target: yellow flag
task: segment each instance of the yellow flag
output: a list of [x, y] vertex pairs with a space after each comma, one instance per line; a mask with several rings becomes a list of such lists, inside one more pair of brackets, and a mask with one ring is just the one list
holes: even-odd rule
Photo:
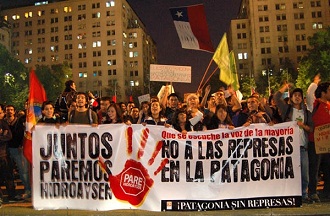
[[219, 79], [226, 84], [229, 85], [231, 84], [231, 76], [230, 67], [229, 50], [227, 40], [226, 33], [225, 33], [222, 38], [212, 58], [216, 64], [217, 64], [220, 69], [220, 74]]
[[236, 92], [240, 87], [238, 79], [238, 75], [236, 66], [235, 57], [234, 51], [231, 51], [229, 55], [230, 62], [231, 76], [232, 79], [231, 82], [232, 87]]

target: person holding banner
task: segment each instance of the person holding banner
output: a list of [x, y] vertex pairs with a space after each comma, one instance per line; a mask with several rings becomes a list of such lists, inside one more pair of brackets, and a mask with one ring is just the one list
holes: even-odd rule
[[227, 107], [223, 104], [220, 104], [216, 106], [216, 110], [214, 115], [211, 118], [209, 122], [206, 126], [208, 130], [210, 130], [220, 128], [224, 128], [233, 129], [235, 128], [231, 119], [227, 111]]
[[162, 107], [159, 101], [154, 101], [150, 103], [149, 111], [148, 112], [149, 117], [145, 119], [143, 123], [141, 124], [145, 125], [147, 124], [154, 125], [163, 125], [168, 126], [166, 117], [164, 117], [163, 112], [164, 109]]
[[[320, 202], [320, 199], [317, 193], [317, 188], [319, 169], [320, 164], [322, 159], [325, 165], [324, 174], [324, 185], [323, 194], [325, 198], [330, 198], [330, 153], [320, 154], [316, 154], [314, 134], [313, 132], [309, 134], [309, 143], [308, 150], [310, 171], [309, 172], [309, 176], [310, 180], [308, 189], [310, 194], [310, 198], [316, 202]], [[315, 99], [312, 117], [314, 125], [314, 128], [324, 125], [330, 125], [330, 82], [325, 82], [319, 84], [315, 91]]]
[[189, 131], [191, 131], [190, 123], [191, 122], [187, 121], [187, 117], [186, 110], [184, 109], [177, 109], [173, 116], [172, 121], [172, 127], [176, 130], [184, 134], [185, 134]]
[[60, 117], [55, 115], [54, 112], [54, 106], [51, 101], [45, 101], [44, 103], [43, 101], [42, 108], [41, 106], [43, 117], [37, 121], [39, 122], [37, 123], [45, 123], [56, 124], [60, 124], [61, 119], [60, 118]]
[[285, 102], [282, 96], [284, 92], [286, 92], [289, 88], [289, 84], [285, 83], [279, 90], [279, 91], [274, 94], [274, 99], [281, 115], [283, 122], [287, 122], [292, 121], [296, 122], [300, 129], [299, 130], [300, 139], [299, 143], [300, 147], [301, 176], [302, 188], [302, 201], [305, 203], [313, 203], [314, 201], [310, 199], [307, 192], [309, 181], [309, 173], [308, 150], [308, 133], [312, 131], [312, 117], [311, 113], [307, 109], [304, 103], [303, 96], [303, 91], [299, 88], [295, 88], [290, 94], [290, 102], [289, 104]]
[[197, 94], [192, 93], [187, 96], [187, 118], [191, 125], [191, 130], [194, 131], [202, 131], [206, 129], [205, 125], [203, 123], [203, 113], [199, 110], [200, 106], [199, 102], [199, 98], [197, 95]]
[[83, 92], [78, 92], [76, 95], [76, 106], [77, 104], [76, 110], [72, 110], [69, 114], [69, 123], [84, 124], [89, 124], [96, 127], [98, 124], [98, 119], [97, 114], [88, 107], [88, 95]]
[[141, 102], [139, 114], [139, 118], [137, 122], [137, 124], [140, 124], [144, 122], [144, 120], [148, 118], [149, 116], [149, 114], [150, 102], [146, 101], [142, 101], [144, 102]]
[[122, 116], [120, 107], [116, 104], [114, 103], [110, 105], [107, 110], [107, 120], [103, 123], [106, 124], [112, 124], [123, 123], [123, 116]]
[[171, 124], [172, 124], [171, 122], [174, 114], [178, 107], [178, 101], [179, 103], [178, 95], [176, 93], [172, 93], [167, 96], [167, 105], [165, 111], [165, 116], [168, 120], [168, 123]]
[[246, 127], [250, 125], [250, 124], [261, 123], [273, 124], [270, 117], [267, 114], [267, 113], [260, 110], [259, 111], [259, 107], [260, 103], [258, 98], [254, 96], [250, 96], [247, 100], [247, 105], [249, 113], [246, 121], [246, 122], [242, 125]]

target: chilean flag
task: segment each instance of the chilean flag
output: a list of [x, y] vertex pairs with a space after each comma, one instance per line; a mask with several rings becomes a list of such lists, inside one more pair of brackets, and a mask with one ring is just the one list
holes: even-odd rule
[[214, 49], [209, 35], [207, 23], [205, 14], [204, 9], [204, 5], [200, 4], [196, 5], [174, 8], [170, 8], [170, 10], [179, 38], [181, 42], [182, 48], [188, 49], [199, 50], [214, 52]]

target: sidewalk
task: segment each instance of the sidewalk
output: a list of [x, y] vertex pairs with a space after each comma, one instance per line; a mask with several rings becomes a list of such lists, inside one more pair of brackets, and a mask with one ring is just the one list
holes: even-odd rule
[[255, 215], [268, 215], [266, 216], [273, 215], [330, 215], [330, 200], [325, 202], [319, 203], [309, 204], [305, 204], [301, 207], [295, 208], [283, 208], [261, 209], [230, 210], [217, 211], [195, 212], [153, 212], [138, 210], [123, 210], [103, 211], [105, 212], [97, 211], [92, 211], [70, 210], [41, 210], [43, 211], [34, 210], [30, 202], [21, 203], [17, 203], [3, 204], [0, 210], [0, 215], [57, 215], [55, 216], [61, 215], [66, 216], [70, 215], [89, 216], [98, 216], [109, 215], [113, 216], [118, 215], [166, 215], [170, 216], [175, 215], [185, 216], [214, 215], [236, 216]]

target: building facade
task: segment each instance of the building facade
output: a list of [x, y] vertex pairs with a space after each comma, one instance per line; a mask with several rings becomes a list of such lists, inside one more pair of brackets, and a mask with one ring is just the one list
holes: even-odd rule
[[135, 12], [125, 0], [67, 0], [50, 3], [46, 1], [23, 7], [5, 9], [0, 12], [2, 16], [11, 26], [11, 52], [27, 67], [32, 67], [36, 65], [50, 65], [68, 63], [72, 69], [73, 79], [76, 83], [78, 91], [91, 91], [101, 96], [117, 96], [118, 101], [127, 101], [131, 95], [137, 96], [146, 93], [149, 83], [149, 64], [157, 62], [157, 51], [155, 43], [148, 34], [144, 25]]
[[2, 44], [7, 50], [11, 51], [11, 42], [10, 31], [10, 27], [8, 23], [4, 20], [0, 18], [0, 44]]
[[299, 63], [302, 58], [309, 48], [308, 38], [318, 31], [327, 28], [330, 23], [330, 2], [327, 0], [310, 0], [306, 1], [298, 0], [289, 1], [283, 0], [242, 0], [239, 12], [237, 19], [231, 21], [229, 43], [236, 54], [237, 64], [237, 68], [241, 76], [257, 77], [262, 76], [269, 76], [272, 72], [286, 70], [290, 68], [292, 72], [298, 72]]

